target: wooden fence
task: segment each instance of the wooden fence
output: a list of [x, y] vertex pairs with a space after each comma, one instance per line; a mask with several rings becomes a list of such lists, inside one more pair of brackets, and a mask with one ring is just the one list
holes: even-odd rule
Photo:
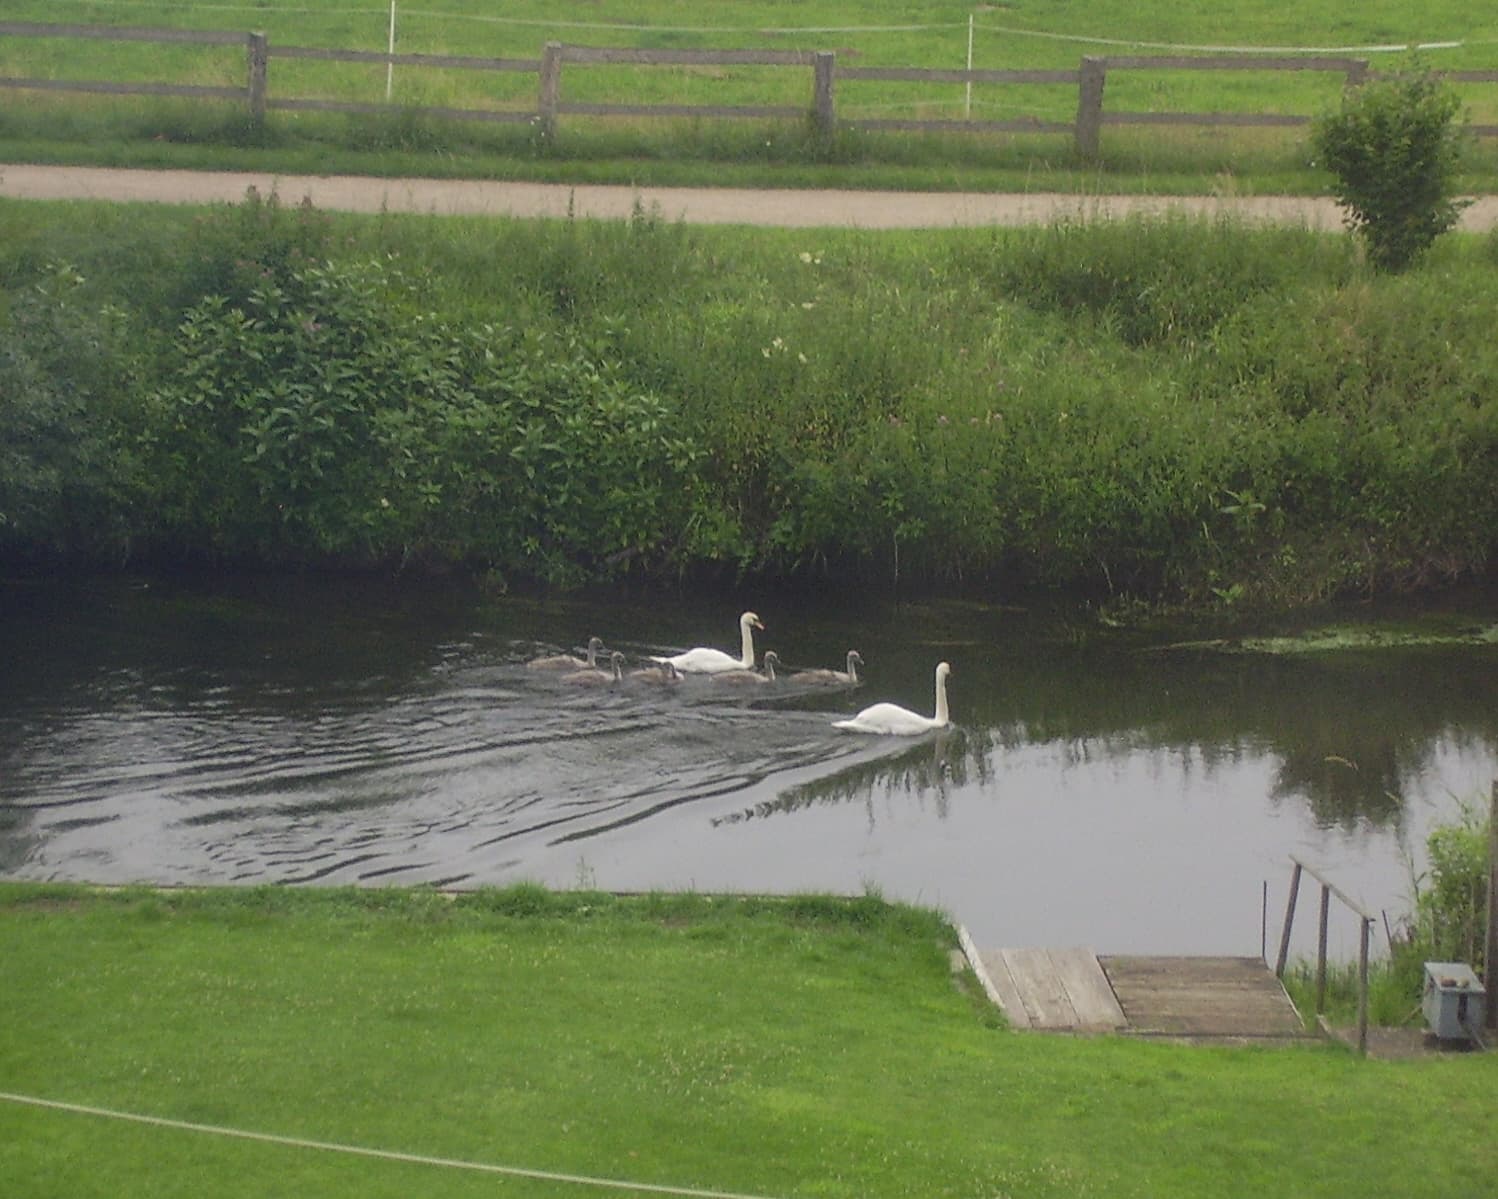
[[[0, 37], [84, 38], [200, 45], [243, 45], [246, 53], [246, 82], [243, 88], [150, 83], [119, 83], [0, 76], [0, 88], [224, 99], [244, 103], [253, 119], [262, 121], [269, 110], [377, 113], [389, 110], [391, 104], [272, 96], [269, 67], [272, 58], [309, 59], [406, 67], [531, 73], [538, 77], [535, 109], [414, 108], [408, 111], [437, 118], [529, 124], [554, 137], [562, 116], [810, 119], [815, 129], [827, 136], [839, 128], [928, 132], [1016, 132], [1070, 134], [1083, 158], [1097, 158], [1104, 125], [1295, 126], [1310, 123], [1309, 115], [1105, 111], [1104, 98], [1108, 74], [1132, 71], [1315, 71], [1339, 74], [1352, 87], [1371, 77], [1367, 60], [1341, 57], [1181, 56], [1086, 56], [1075, 70], [1018, 70], [839, 67], [832, 51], [686, 50], [602, 48], [547, 42], [539, 59], [513, 59], [274, 46], [263, 33], [225, 32], [0, 22]], [[748, 65], [812, 69], [812, 92], [810, 106], [575, 103], [562, 99], [562, 69], [565, 64], [693, 65]], [[1026, 117], [1004, 120], [940, 119], [840, 119], [835, 106], [836, 83], [845, 80], [1008, 85], [1071, 85], [1077, 89], [1076, 117], [1067, 123]], [[1452, 82], [1498, 82], [1498, 71], [1453, 71], [1441, 76]], [[1498, 136], [1498, 124], [1469, 127], [1478, 136]]]

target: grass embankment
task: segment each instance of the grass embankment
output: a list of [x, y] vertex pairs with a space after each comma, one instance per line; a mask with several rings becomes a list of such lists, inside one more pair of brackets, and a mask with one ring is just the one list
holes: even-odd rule
[[1498, 354], [1487, 316], [1498, 307], [1498, 241], [1450, 235], [1418, 270], [1393, 278], [1370, 275], [1342, 236], [1171, 220], [1037, 229], [892, 233], [751, 231], [670, 226], [645, 213], [625, 224], [331, 216], [256, 201], [210, 213], [87, 205], [0, 204], [7, 469], [0, 477], [0, 546], [13, 561], [56, 553], [100, 561], [220, 558], [271, 564], [473, 566], [516, 581], [761, 576], [786, 581], [836, 576], [943, 586], [1054, 586], [1160, 600], [1296, 602], [1446, 582], [1487, 572], [1498, 533]]
[[[449, 899], [424, 891], [272, 890], [97, 893], [83, 888], [0, 885], [0, 945], [6, 964], [0, 1055], [4, 1091], [197, 1123], [466, 1161], [767, 1196], [1149, 1196], [1346, 1196], [1367, 1190], [1413, 1197], [1485, 1194], [1498, 1163], [1490, 1132], [1498, 1111], [1494, 1055], [1399, 1063], [1362, 1062], [1338, 1047], [1220, 1049], [1010, 1034], [948, 968], [952, 932], [937, 915], [870, 898], [765, 900], [554, 894], [528, 887]], [[593, 1194], [589, 1188], [227, 1139], [0, 1102], [0, 1171], [11, 1199], [281, 1194], [427, 1196]]]
[[[1324, 192], [1329, 177], [1312, 162], [1304, 127], [1108, 126], [1097, 162], [1079, 160], [1070, 133], [939, 134], [844, 130], [828, 144], [792, 120], [710, 120], [564, 117], [554, 139], [526, 126], [444, 121], [418, 114], [418, 108], [535, 110], [536, 73], [400, 67], [390, 78], [391, 110], [379, 115], [271, 111], [263, 127], [251, 126], [240, 103], [13, 91], [0, 114], [0, 159], [405, 175], [416, 174], [648, 184], [1159, 192]], [[1452, 0], [1420, 6], [1377, 0], [1352, 10], [1325, 2], [1303, 5], [1126, 3], [1110, 0], [1084, 6], [981, 6], [938, 0], [901, 13], [876, 0], [816, 0], [703, 5], [685, 14], [673, 0], [592, 3], [580, 18], [542, 0], [513, 0], [498, 11], [486, 0], [452, 0], [439, 6], [398, 7], [397, 52], [535, 61], [547, 40], [638, 48], [834, 50], [842, 67], [960, 68], [968, 62], [969, 17], [974, 18], [971, 62], [978, 69], [1077, 71], [1081, 55], [1205, 53], [1193, 47], [1348, 48], [1449, 42], [1424, 54], [1426, 65], [1443, 70], [1492, 70], [1498, 26]], [[77, 0], [9, 0], [7, 19], [266, 32], [272, 45], [385, 51], [389, 10], [317, 0], [240, 11], [137, 3], [100, 9]], [[1337, 106], [1345, 76], [1337, 71], [1149, 71], [1111, 71], [1105, 92], [1108, 112], [1315, 115]], [[811, 72], [805, 67], [574, 65], [564, 70], [562, 96], [569, 102], [810, 108]], [[243, 48], [26, 38], [0, 38], [0, 75], [245, 87]], [[839, 79], [835, 93], [842, 119], [1036, 120], [1068, 126], [1078, 110], [1076, 84], [974, 84]], [[380, 104], [387, 100], [385, 66], [272, 57], [272, 97]], [[1498, 120], [1498, 87], [1454, 83], [1477, 124]], [[1475, 151], [1462, 187], [1488, 191], [1498, 150], [1490, 139]], [[1400, 65], [1403, 55], [1369, 53], [1376, 68]]]

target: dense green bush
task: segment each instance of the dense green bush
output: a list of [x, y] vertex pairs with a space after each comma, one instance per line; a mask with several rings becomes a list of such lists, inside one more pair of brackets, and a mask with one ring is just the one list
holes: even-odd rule
[[1464, 203], [1454, 198], [1454, 182], [1463, 147], [1459, 124], [1460, 103], [1456, 95], [1429, 72], [1412, 70], [1366, 83], [1345, 93], [1340, 111], [1321, 117], [1313, 127], [1313, 143], [1317, 154], [1336, 177], [1335, 195], [1347, 210], [1347, 222], [1365, 243], [1370, 261], [1379, 269], [1398, 272], [1410, 266], [1439, 236], [1457, 224]]
[[0, 322], [0, 551], [23, 556], [124, 558], [131, 540], [127, 511], [141, 483], [138, 462], [129, 450], [141, 422], [136, 407], [137, 390], [126, 313], [114, 306], [91, 307], [78, 301], [85, 279], [70, 265], [51, 264], [40, 278], [12, 297], [7, 321]]
[[622, 379], [607, 344], [489, 325], [453, 326], [438, 315], [412, 308], [400, 271], [379, 260], [342, 265], [291, 261], [261, 266], [238, 304], [213, 294], [190, 310], [177, 331], [162, 385], [153, 396], [159, 432], [154, 447], [164, 480], [163, 516], [173, 538], [224, 554], [249, 553], [269, 561], [302, 558], [376, 562], [425, 556], [464, 560], [561, 581], [602, 575], [637, 551], [665, 553], [664, 532], [681, 527], [690, 498], [683, 479], [699, 453], [665, 402]]

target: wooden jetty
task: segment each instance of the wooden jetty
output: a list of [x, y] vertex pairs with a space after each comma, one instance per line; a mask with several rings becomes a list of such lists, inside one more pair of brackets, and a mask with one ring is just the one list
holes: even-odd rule
[[998, 1003], [1015, 1029], [1080, 1033], [1114, 1032], [1126, 1035], [1189, 1039], [1196, 1041], [1293, 1041], [1310, 1036], [1277, 976], [1263, 959], [1242, 957], [1097, 955], [1093, 950], [1028, 948], [979, 951], [963, 932], [963, 953], [993, 1002]]

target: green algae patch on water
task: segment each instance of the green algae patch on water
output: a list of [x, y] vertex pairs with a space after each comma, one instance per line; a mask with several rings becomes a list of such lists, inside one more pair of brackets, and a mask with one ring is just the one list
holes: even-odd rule
[[1250, 637], [1219, 642], [1220, 649], [1230, 652], [1284, 655], [1333, 653], [1343, 651], [1357, 651], [1435, 647], [1498, 645], [1498, 623], [1483, 626], [1452, 629], [1373, 627], [1333, 625], [1289, 635]]

